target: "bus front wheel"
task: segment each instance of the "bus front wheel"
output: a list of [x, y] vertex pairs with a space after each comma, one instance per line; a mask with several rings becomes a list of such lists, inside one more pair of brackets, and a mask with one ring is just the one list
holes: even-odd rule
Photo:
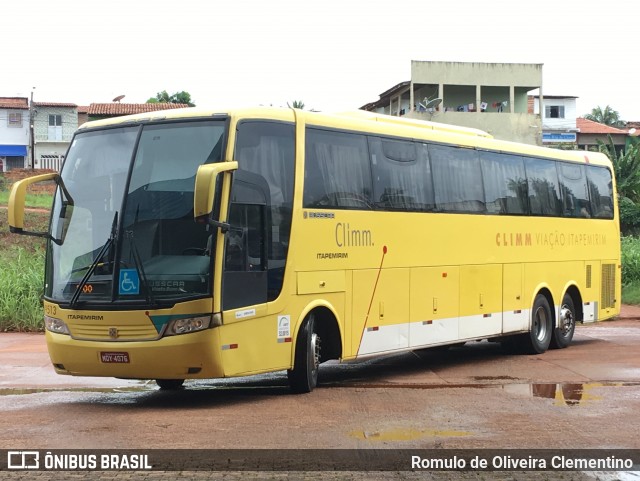
[[294, 364], [293, 369], [287, 371], [290, 386], [293, 392], [298, 393], [306, 393], [310, 392], [316, 387], [318, 379], [318, 372], [320, 360], [320, 338], [315, 331], [315, 324], [313, 315], [310, 315], [306, 320], [301, 328], [296, 341]]
[[572, 297], [565, 293], [560, 309], [556, 328], [553, 330], [553, 334], [551, 340], [551, 348], [566, 348], [571, 342], [575, 331], [576, 313]]
[[535, 299], [531, 315], [531, 328], [529, 332], [522, 337], [522, 350], [527, 353], [532, 354], [540, 354], [545, 352], [548, 348], [551, 342], [553, 327], [553, 320], [550, 306], [546, 297], [542, 294], [538, 294]]

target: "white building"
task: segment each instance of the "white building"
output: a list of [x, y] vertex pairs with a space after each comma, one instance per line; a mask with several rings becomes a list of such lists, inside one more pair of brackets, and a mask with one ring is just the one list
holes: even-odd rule
[[411, 62], [411, 80], [403, 82], [380, 94], [380, 99], [365, 105], [360, 109], [382, 113], [481, 129], [500, 139], [540, 145], [542, 126], [540, 116], [529, 111], [528, 104], [529, 92], [536, 90], [542, 93], [542, 64], [443, 62], [415, 61]]
[[74, 133], [78, 126], [78, 105], [70, 103], [44, 102], [34, 102], [33, 106], [34, 144], [35, 149], [34, 161], [36, 169], [51, 169], [59, 171]]
[[[577, 142], [577, 135], [579, 131], [576, 124], [577, 112], [576, 101], [577, 97], [570, 96], [544, 95], [544, 114], [541, 116], [542, 120], [542, 143], [545, 145]], [[538, 96], [533, 96], [534, 101], [533, 104], [534, 114], [539, 115], [540, 111]]]
[[17, 168], [24, 168], [28, 166], [28, 161], [29, 131], [30, 123], [28, 99], [23, 97], [0, 97], [0, 172], [5, 172]]

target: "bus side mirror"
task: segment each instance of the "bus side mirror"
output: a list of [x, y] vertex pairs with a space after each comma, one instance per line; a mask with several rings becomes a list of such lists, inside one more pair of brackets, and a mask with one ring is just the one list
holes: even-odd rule
[[56, 173], [48, 173], [27, 178], [14, 183], [10, 192], [8, 210], [8, 222], [11, 233], [41, 237], [50, 238], [49, 234], [45, 232], [31, 232], [24, 229], [24, 217], [26, 193], [29, 186], [36, 183], [54, 180], [57, 184], [59, 181], [59, 175]]
[[216, 192], [216, 182], [218, 174], [225, 172], [230, 172], [238, 169], [238, 161], [230, 161], [228, 162], [221, 162], [201, 165], [198, 169], [196, 176], [194, 192], [194, 218], [197, 220], [204, 216], [208, 216], [212, 213]]

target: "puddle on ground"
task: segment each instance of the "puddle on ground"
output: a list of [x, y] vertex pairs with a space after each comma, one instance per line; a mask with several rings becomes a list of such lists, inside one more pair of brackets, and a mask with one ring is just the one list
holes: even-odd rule
[[384, 431], [371, 431], [357, 430], [350, 433], [350, 436], [357, 439], [377, 442], [394, 441], [410, 441], [423, 438], [432, 437], [457, 437], [472, 436], [471, 432], [464, 431], [442, 430], [426, 430], [404, 429], [393, 429]]
[[107, 388], [94, 387], [78, 388], [8, 388], [0, 389], [0, 396], [17, 395], [23, 395], [43, 393], [62, 393], [67, 392], [72, 393], [76, 392], [81, 393], [119, 393], [142, 392], [157, 390], [155, 384], [148, 386], [115, 387]]
[[[378, 383], [344, 382], [322, 383], [318, 389], [353, 388], [357, 390], [370, 389], [410, 389], [414, 390], [483, 389], [499, 389], [515, 395], [553, 400], [556, 406], [575, 407], [602, 400], [606, 396], [606, 392], [596, 388], [611, 387], [617, 388], [640, 386], [640, 382], [599, 382], [577, 383], [505, 383], [504, 381], [515, 379], [507, 376], [493, 377], [486, 376], [481, 378], [475, 377], [479, 381], [503, 381], [495, 383], [466, 383], [445, 384], [396, 383], [392, 382]], [[37, 394], [42, 393], [145, 393], [159, 390], [154, 381], [146, 381], [137, 385], [116, 387], [18, 388], [0, 388], [0, 396]], [[287, 390], [286, 381], [278, 382], [267, 376], [257, 376], [253, 382], [230, 382], [229, 380], [217, 379], [202, 381], [192, 381], [186, 384], [184, 389], [178, 392], [221, 390], [235, 390], [260, 392], [270, 389]], [[439, 435], [440, 431], [405, 431], [406, 435], [421, 437]], [[362, 439], [369, 439], [362, 433]]]
[[621, 387], [640, 386], [640, 383], [634, 382], [591, 382], [587, 383], [543, 383], [521, 384], [511, 384], [503, 385], [502, 389], [507, 392], [524, 395], [529, 397], [544, 398], [553, 400], [555, 406], [564, 406], [573, 407], [582, 406], [603, 399], [604, 391], [596, 391], [597, 388], [608, 387]]

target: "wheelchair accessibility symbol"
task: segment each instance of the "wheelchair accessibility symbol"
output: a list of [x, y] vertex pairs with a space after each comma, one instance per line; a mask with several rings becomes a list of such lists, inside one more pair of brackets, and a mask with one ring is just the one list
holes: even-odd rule
[[119, 276], [119, 295], [135, 295], [139, 294], [140, 285], [138, 272], [134, 269], [121, 269]]

